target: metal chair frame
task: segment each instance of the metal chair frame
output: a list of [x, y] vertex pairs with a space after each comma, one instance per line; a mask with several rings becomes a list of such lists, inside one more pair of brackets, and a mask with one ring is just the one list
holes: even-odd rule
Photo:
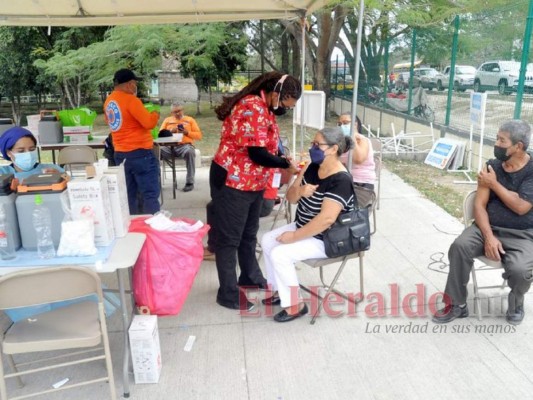
[[[476, 268], [475, 263], [472, 267], [471, 272], [473, 284], [474, 298], [474, 312], [477, 313], [478, 320], [482, 321], [481, 299], [478, 291], [485, 289], [494, 289], [498, 288], [503, 291], [507, 282], [505, 278], [500, 285], [479, 286], [477, 278], [477, 272], [504, 269], [504, 264], [501, 262], [491, 260], [483, 256], [474, 258], [483, 264], [481, 266]], [[474, 205], [476, 193], [478, 191], [474, 190], [467, 194], [463, 202], [463, 215], [465, 228], [470, 226], [474, 218]]]

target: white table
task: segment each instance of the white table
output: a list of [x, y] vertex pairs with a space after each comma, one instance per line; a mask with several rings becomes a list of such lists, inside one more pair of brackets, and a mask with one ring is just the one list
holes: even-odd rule
[[165, 137], [161, 138], [154, 139], [154, 144], [158, 146], [163, 146], [170, 147], [171, 158], [170, 159], [170, 165], [172, 169], [172, 179], [173, 195], [173, 199], [176, 199], [176, 188], [177, 184], [176, 179], [176, 171], [175, 166], [176, 168], [175, 157], [173, 147], [179, 146], [184, 144], [181, 139], [178, 139], [174, 137]]
[[[124, 237], [117, 239], [106, 262], [99, 264], [78, 264], [95, 270], [98, 274], [111, 273], [117, 273], [118, 289], [121, 305], [121, 309], [123, 324], [123, 391], [125, 399], [129, 397], [129, 377], [130, 355], [129, 348], [128, 331], [131, 320], [132, 314], [129, 315], [126, 300], [126, 288], [122, 271], [127, 272], [128, 278], [131, 284], [130, 274], [131, 270], [137, 260], [146, 238], [146, 235], [142, 233], [134, 233], [130, 232]], [[13, 272], [24, 270], [31, 268], [46, 268], [51, 266], [18, 266], [4, 266], [0, 267], [0, 276]], [[132, 297], [131, 301], [133, 305]]]

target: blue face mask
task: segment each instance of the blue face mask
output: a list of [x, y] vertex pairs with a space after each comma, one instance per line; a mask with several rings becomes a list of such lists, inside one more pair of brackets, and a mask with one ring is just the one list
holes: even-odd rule
[[23, 171], [29, 171], [34, 167], [37, 162], [37, 150], [27, 152], [19, 153], [12, 153], [13, 163], [19, 168]]
[[310, 159], [311, 157], [311, 162], [319, 165], [322, 163], [325, 157], [324, 151], [322, 150], [318, 147], [313, 146], [309, 149]]
[[340, 126], [342, 131], [345, 136], [351, 136], [350, 124], [344, 125], [344, 124]]

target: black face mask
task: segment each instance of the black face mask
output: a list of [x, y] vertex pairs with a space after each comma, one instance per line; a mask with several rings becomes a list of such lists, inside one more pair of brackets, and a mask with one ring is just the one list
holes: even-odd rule
[[504, 162], [510, 159], [511, 157], [511, 155], [507, 155], [506, 153], [508, 149], [509, 148], [506, 148], [498, 146], [494, 146], [494, 156], [499, 160]]
[[279, 106], [276, 109], [272, 108], [271, 109], [272, 113], [277, 116], [281, 116], [286, 114], [287, 110], [283, 107]]

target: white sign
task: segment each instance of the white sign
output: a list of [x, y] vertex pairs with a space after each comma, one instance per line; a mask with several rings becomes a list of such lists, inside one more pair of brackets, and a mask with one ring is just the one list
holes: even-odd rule
[[301, 97], [296, 104], [293, 113], [293, 124], [302, 125], [301, 120], [301, 110], [302, 100], [304, 105], [303, 107], [304, 111], [303, 116], [303, 125], [307, 127], [318, 129], [323, 129], [325, 125], [325, 93], [322, 91], [304, 91]]
[[433, 166], [440, 169], [445, 169], [449, 165], [455, 154], [458, 146], [456, 142], [444, 139], [438, 139], [434, 144], [432, 148], [428, 154], [425, 160], [425, 164]]
[[486, 106], [487, 94], [485, 93], [480, 93], [472, 92], [470, 100], [470, 120], [472, 124], [476, 127], [480, 128], [483, 124], [485, 117]]

